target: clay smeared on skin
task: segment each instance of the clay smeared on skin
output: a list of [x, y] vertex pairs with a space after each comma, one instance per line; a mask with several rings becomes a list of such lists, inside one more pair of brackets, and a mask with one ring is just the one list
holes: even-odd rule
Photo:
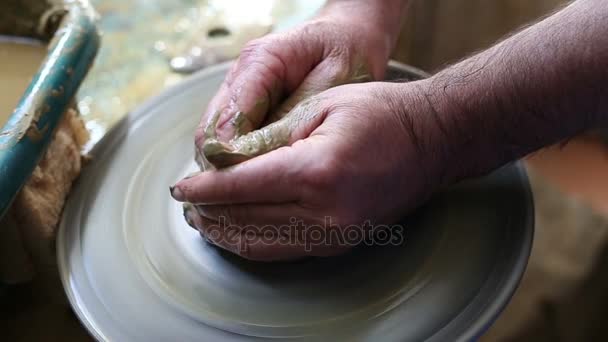
[[311, 97], [301, 102], [292, 109], [289, 113], [289, 117], [285, 117], [266, 126], [261, 129], [250, 132], [234, 139], [229, 143], [224, 143], [214, 138], [208, 139], [203, 146], [202, 153], [207, 161], [219, 169], [236, 164], [276, 149], [283, 146], [289, 145], [294, 130], [301, 126], [304, 121], [314, 120], [320, 113], [318, 108], [319, 98], [315, 97]]
[[312, 103], [307, 101], [317, 94], [332, 87], [348, 83], [357, 83], [371, 80], [371, 76], [364, 64], [358, 61], [351, 68], [351, 72], [345, 75], [339, 75], [327, 82], [327, 86], [314, 91], [309, 91], [288, 99], [281, 108], [288, 109], [277, 112], [270, 116], [268, 125], [261, 129], [253, 130], [252, 121], [262, 122], [266, 113], [259, 111], [260, 107], [268, 108], [268, 99], [260, 99], [251, 113], [262, 116], [251, 118], [243, 112], [237, 112], [230, 121], [235, 130], [235, 136], [228, 142], [220, 141], [216, 131], [221, 112], [216, 112], [205, 130], [204, 144], [199, 148], [197, 161], [202, 162], [201, 169], [205, 170], [211, 167], [219, 169], [234, 165], [289, 144], [294, 130], [300, 125], [302, 120], [309, 120], [318, 114], [310, 107]]

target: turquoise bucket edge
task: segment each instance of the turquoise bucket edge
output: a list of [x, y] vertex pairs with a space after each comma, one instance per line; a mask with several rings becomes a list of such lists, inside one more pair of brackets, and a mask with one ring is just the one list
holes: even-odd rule
[[4, 216], [15, 197], [40, 161], [46, 150], [60, 121], [93, 62], [100, 44], [100, 36], [96, 26], [96, 14], [86, 1], [66, 1], [66, 12], [59, 26], [49, 44], [49, 52], [11, 116], [0, 132], [0, 218]]

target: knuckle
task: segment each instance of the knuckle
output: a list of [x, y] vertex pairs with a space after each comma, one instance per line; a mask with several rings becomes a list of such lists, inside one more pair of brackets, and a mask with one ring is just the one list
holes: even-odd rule
[[344, 52], [344, 47], [354, 40], [354, 34], [349, 30], [345, 29], [343, 25], [327, 19], [318, 19], [310, 22], [302, 27], [302, 35], [313, 37], [322, 42], [329, 48], [327, 51], [330, 55], [340, 52]]
[[266, 59], [268, 55], [273, 55], [277, 45], [281, 45], [281, 41], [278, 37], [273, 35], [269, 35], [261, 38], [254, 39], [246, 43], [240, 52], [239, 61], [244, 64], [248, 64], [254, 62]]
[[247, 42], [243, 47], [240, 54], [241, 58], [249, 56], [253, 56], [256, 55], [262, 46], [266, 45], [267, 37], [261, 37], [263, 38], [259, 38], [253, 39]]
[[290, 47], [289, 40], [284, 36], [266, 36], [248, 42], [241, 51], [237, 64], [239, 66], [234, 70], [233, 80], [239, 74], [247, 69], [254, 73], [265, 83], [268, 93], [276, 80], [284, 80], [287, 73], [287, 69], [288, 65], [286, 61], [289, 60], [289, 53]]
[[301, 27], [301, 34], [307, 36], [328, 38], [335, 35], [341, 31], [341, 25], [334, 22], [325, 18], [321, 18], [314, 20], [310, 21]]

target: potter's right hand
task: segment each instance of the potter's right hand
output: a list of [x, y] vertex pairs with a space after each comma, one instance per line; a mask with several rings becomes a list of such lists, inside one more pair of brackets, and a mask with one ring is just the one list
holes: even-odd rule
[[359, 234], [369, 234], [379, 225], [395, 223], [405, 212], [421, 204], [440, 184], [445, 167], [443, 146], [447, 146], [424, 93], [429, 92], [431, 81], [424, 80], [405, 84], [382, 82], [342, 85], [316, 95], [297, 105], [283, 120], [255, 131], [265, 135], [287, 135], [284, 146], [223, 170], [213, 170], [179, 181], [170, 191], [177, 201], [193, 203], [185, 206], [184, 215], [188, 223], [212, 243], [249, 259], [269, 261], [291, 259], [306, 256], [328, 256], [345, 252], [358, 242], [348, 242], [349, 231]]
[[375, 2], [360, 0], [346, 1], [334, 0], [329, 2], [314, 19], [284, 33], [272, 34], [250, 42], [242, 51], [239, 58], [230, 71], [220, 89], [210, 103], [196, 132], [197, 161], [205, 170], [211, 165], [204, 159], [203, 146], [210, 134], [220, 142], [227, 142], [236, 136], [242, 135], [278, 119], [302, 99], [337, 85], [354, 81], [361, 78], [381, 79], [399, 30], [399, 23], [407, 2], [406, 0], [391, 0]]

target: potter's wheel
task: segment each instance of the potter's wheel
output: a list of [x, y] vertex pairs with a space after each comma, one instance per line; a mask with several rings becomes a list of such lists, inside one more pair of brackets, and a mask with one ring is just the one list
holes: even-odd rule
[[207, 244], [183, 220], [180, 204], [170, 199], [168, 186], [196, 168], [192, 160], [193, 131], [206, 104], [221, 82], [228, 68], [227, 64], [205, 70], [148, 102], [130, 115], [103, 139], [94, 151], [94, 161], [87, 166], [66, 207], [57, 245], [61, 274], [68, 297], [82, 322], [96, 338], [106, 340], [240, 341], [267, 338], [294, 340], [417, 340], [472, 339], [486, 327], [505, 304], [517, 285], [528, 257], [532, 234], [532, 211], [531, 198], [524, 172], [519, 165], [508, 166], [482, 179], [459, 185], [433, 199], [429, 204], [402, 223], [404, 241], [401, 246], [360, 248], [345, 256], [327, 259], [307, 259], [292, 263], [266, 264], [245, 261]]

